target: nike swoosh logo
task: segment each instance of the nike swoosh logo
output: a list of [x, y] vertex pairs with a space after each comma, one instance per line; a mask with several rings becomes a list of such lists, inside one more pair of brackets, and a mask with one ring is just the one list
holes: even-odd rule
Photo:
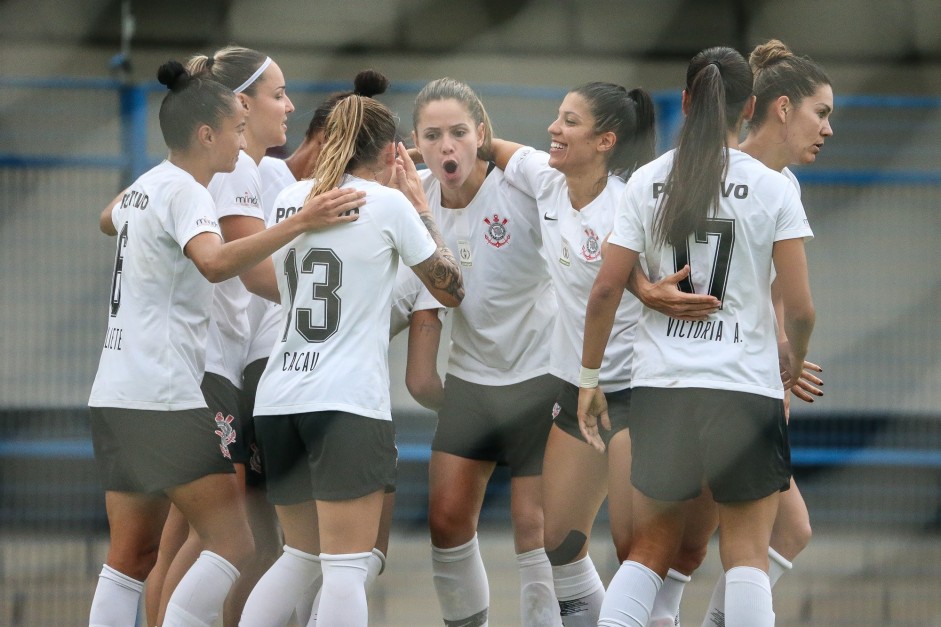
[[547, 211], [543, 216], [545, 221], [556, 221], [559, 219], [557, 218], [549, 217]]

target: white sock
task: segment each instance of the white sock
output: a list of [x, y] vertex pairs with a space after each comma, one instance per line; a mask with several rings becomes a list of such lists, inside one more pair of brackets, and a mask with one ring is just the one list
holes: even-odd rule
[[204, 550], [196, 561], [189, 569], [179, 583], [170, 598], [162, 627], [211, 627], [217, 618], [232, 585], [239, 576], [239, 571], [230, 563], [220, 556], [210, 551]]
[[625, 560], [610, 583], [602, 606], [598, 627], [646, 627], [657, 592], [662, 584], [661, 578], [649, 568], [637, 562]]
[[521, 627], [561, 627], [560, 608], [554, 592], [552, 569], [544, 548], [539, 548], [516, 555], [520, 575], [521, 589], [520, 605]]
[[298, 625], [307, 625], [307, 627], [317, 627], [317, 612], [320, 608], [320, 597], [323, 593], [323, 577], [320, 578], [320, 583], [317, 587], [317, 594], [314, 598], [314, 603], [312, 608], [311, 606], [310, 617], [306, 623], [298, 623]]
[[769, 559], [769, 571], [768, 573], [771, 587], [773, 588], [782, 575], [793, 569], [793, 564], [781, 555], [774, 549], [769, 547], [768, 551]]
[[702, 626], [703, 627], [724, 627], [725, 623], [725, 602], [726, 576], [723, 571], [717, 579]]
[[679, 623], [679, 611], [684, 588], [691, 578], [673, 569], [669, 569], [666, 577], [657, 594], [647, 627], [676, 627]]
[[[378, 548], [373, 548], [370, 556], [368, 560], [368, 567], [365, 585], [367, 597], [379, 575], [384, 571], [385, 565], [385, 556]], [[309, 627], [317, 627], [318, 610], [321, 598], [322, 588], [322, 579], [317, 583], [316, 588], [310, 608], [305, 616], [306, 620], [301, 623], [301, 615], [298, 611], [298, 616], [299, 624]]]
[[333, 555], [321, 553], [320, 557], [323, 574], [323, 582], [320, 605], [317, 611], [317, 623], [332, 626], [355, 627], [366, 627], [368, 623], [368, 611], [365, 587], [369, 560], [372, 556], [371, 552]]
[[489, 606], [489, 584], [479, 549], [477, 534], [470, 541], [458, 547], [443, 549], [432, 546], [432, 558], [433, 580], [445, 625], [460, 625], [468, 627], [487, 627]]
[[775, 617], [773, 610], [770, 582], [767, 574], [762, 570], [752, 567], [733, 567], [726, 572], [725, 624], [729, 627], [774, 627]]
[[379, 575], [384, 571], [386, 557], [378, 548], [373, 548], [369, 559], [367, 577], [365, 587], [367, 594], [371, 591], [374, 584]]
[[121, 627], [135, 624], [138, 616], [138, 606], [143, 589], [144, 583], [127, 576], [105, 564], [100, 573], [89, 616], [89, 627]]
[[320, 562], [318, 557], [284, 545], [282, 554], [257, 582], [245, 603], [240, 622], [240, 627], [252, 627], [258, 625], [285, 625], [290, 619], [293, 611], [306, 591], [310, 589], [320, 574]]
[[323, 590], [322, 583], [322, 575], [320, 581], [317, 585], [317, 590], [311, 607], [309, 611], [309, 617], [306, 623], [304, 622], [299, 622], [299, 626], [307, 625], [307, 627], [317, 627], [317, 617]]
[[596, 627], [605, 593], [603, 584], [590, 557], [586, 556], [580, 560], [568, 564], [552, 567], [555, 592], [560, 605], [562, 624], [566, 627]]
[[[702, 627], [724, 627], [725, 621], [725, 574], [723, 573], [717, 580]], [[773, 549], [769, 547], [769, 582], [772, 588], [780, 577], [794, 566], [787, 560]]]
[[304, 591], [295, 605], [295, 614], [298, 625], [312, 627], [316, 627], [316, 622], [317, 608], [319, 604], [320, 593], [322, 589], [322, 571], [320, 557], [316, 556], [310, 555], [311, 559], [316, 565], [313, 579]]

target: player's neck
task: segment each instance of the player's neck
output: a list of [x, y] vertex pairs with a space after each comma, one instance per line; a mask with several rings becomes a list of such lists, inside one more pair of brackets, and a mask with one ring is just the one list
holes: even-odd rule
[[197, 182], [207, 188], [215, 172], [207, 165], [203, 159], [187, 153], [179, 153], [171, 151], [167, 161], [190, 174]]
[[577, 173], [567, 174], [565, 176], [568, 189], [568, 196], [573, 209], [580, 210], [592, 202], [602, 193], [606, 186], [608, 175], [606, 171], [600, 171], [592, 170]]

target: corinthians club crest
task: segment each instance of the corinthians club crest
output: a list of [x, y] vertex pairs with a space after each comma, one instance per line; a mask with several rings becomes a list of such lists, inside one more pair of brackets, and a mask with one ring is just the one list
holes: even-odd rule
[[595, 261], [600, 255], [600, 241], [596, 233], [591, 228], [587, 228], [584, 230], [586, 237], [581, 249], [582, 256], [588, 261]]
[[488, 226], [485, 238], [487, 242], [497, 248], [504, 246], [510, 241], [510, 235], [507, 228], [508, 219], [499, 217], [495, 212], [491, 218], [484, 218], [484, 221]]

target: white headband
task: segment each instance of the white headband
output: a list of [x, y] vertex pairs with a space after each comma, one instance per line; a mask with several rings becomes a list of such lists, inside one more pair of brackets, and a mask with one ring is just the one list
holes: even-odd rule
[[242, 85], [233, 90], [235, 94], [241, 93], [255, 82], [268, 67], [272, 63], [272, 59], [270, 57], [266, 57], [265, 61], [260, 66]]

